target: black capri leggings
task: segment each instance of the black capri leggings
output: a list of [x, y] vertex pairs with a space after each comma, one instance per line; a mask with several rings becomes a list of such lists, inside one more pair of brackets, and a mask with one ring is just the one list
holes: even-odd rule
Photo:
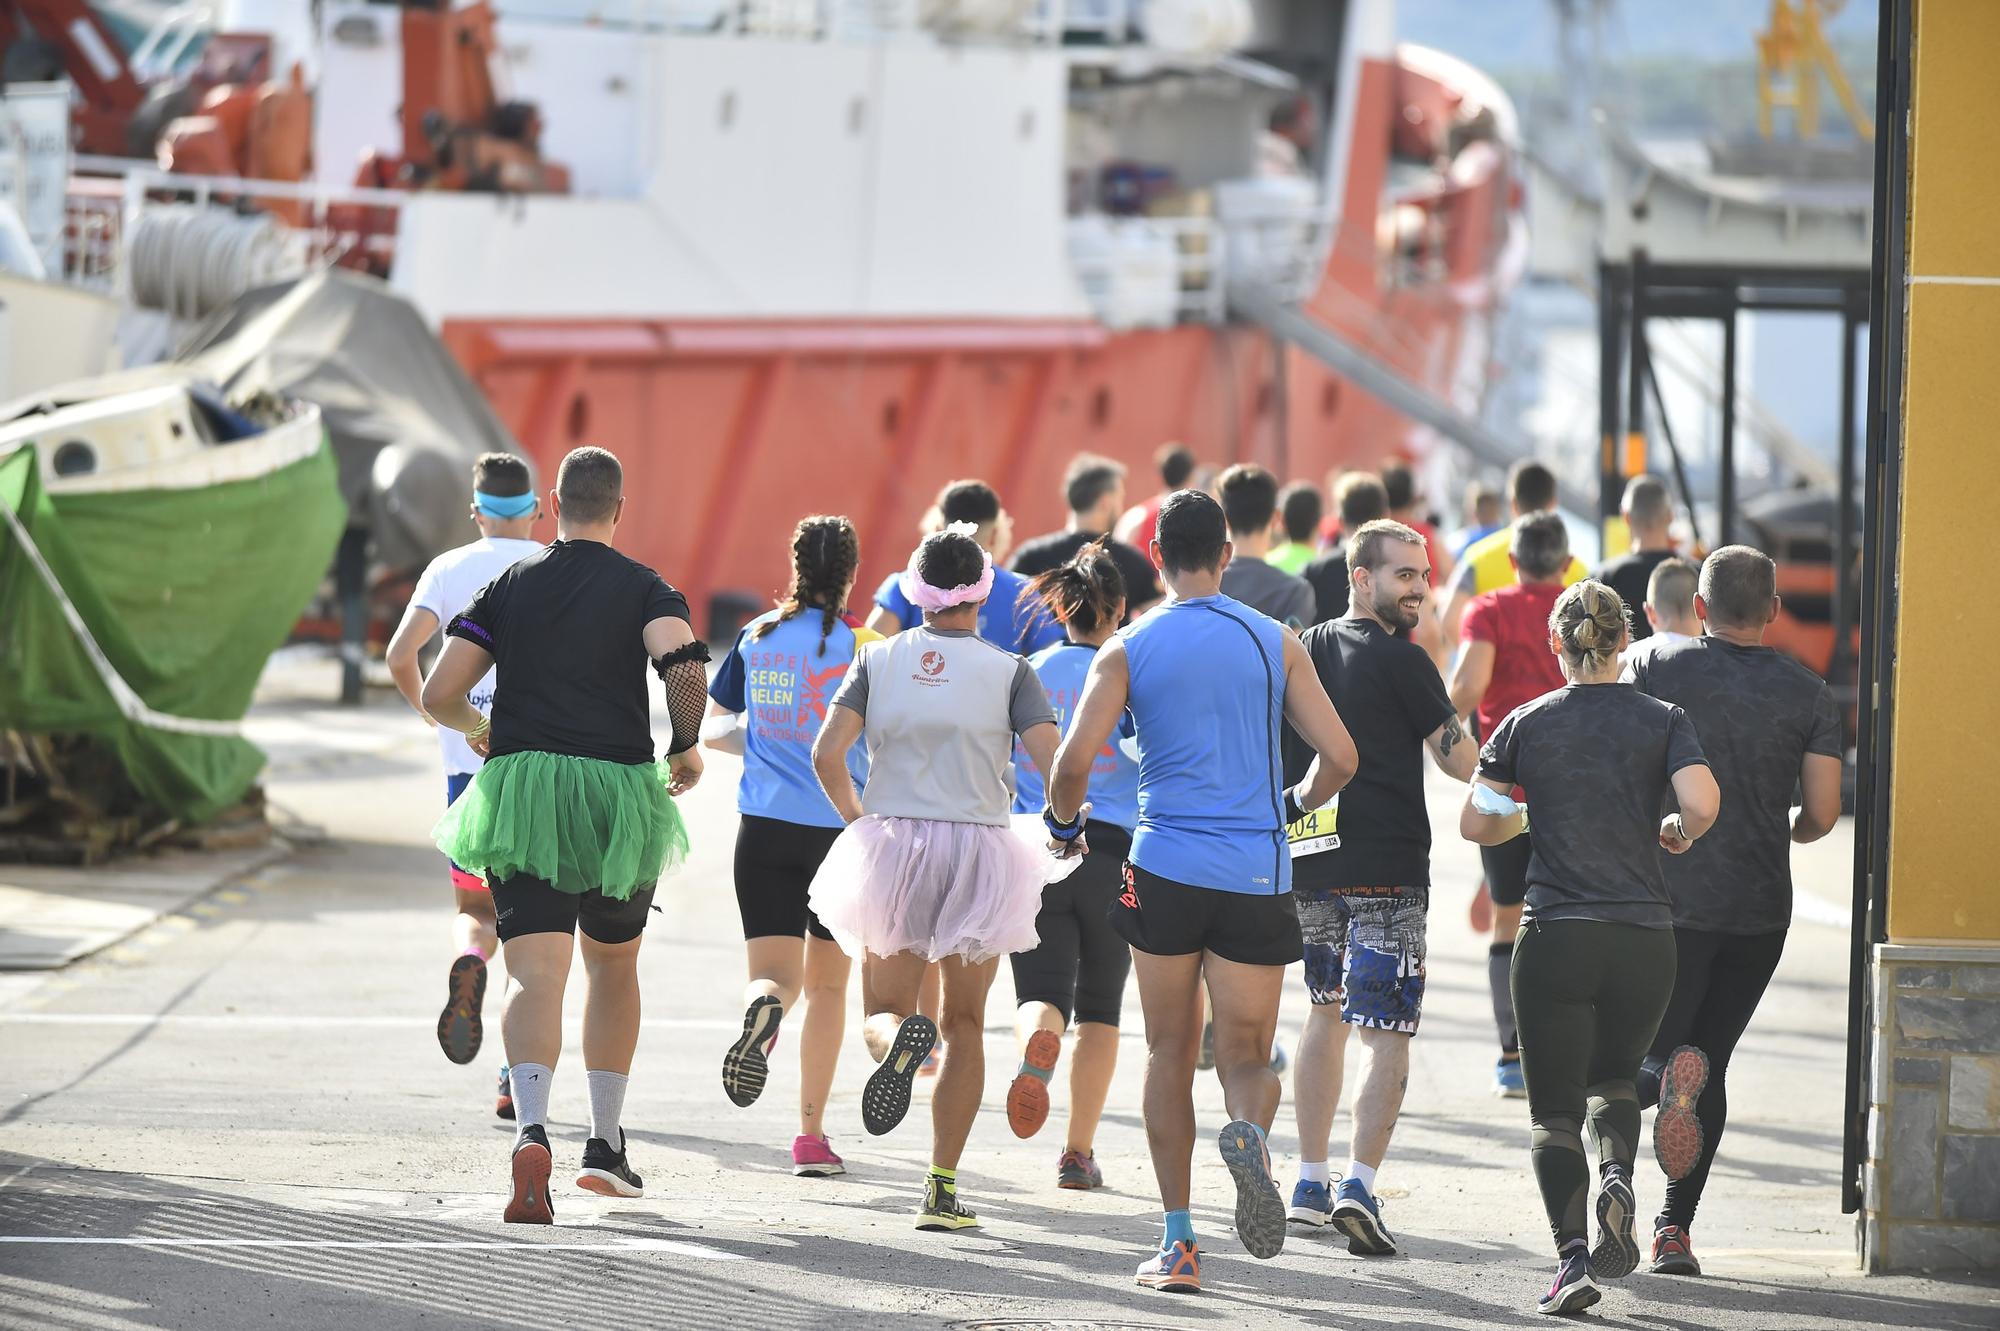
[[1674, 931], [1590, 920], [1560, 920], [1525, 924], [1518, 935], [1512, 961], [1511, 986], [1529, 1102], [1533, 1166], [1558, 1250], [1586, 1239], [1587, 1199], [1591, 1174], [1580, 1136], [1587, 1115], [1601, 1164], [1617, 1162], [1630, 1172], [1636, 1156], [1641, 1124], [1635, 1081], [1659, 1026], [1674, 985], [1676, 956]]
[[1109, 922], [1110, 909], [1121, 887], [1121, 868], [1130, 851], [1130, 832], [1118, 826], [1093, 820], [1086, 825], [1089, 853], [1070, 877], [1045, 889], [1036, 924], [1040, 942], [1036, 949], [1010, 957], [1018, 1003], [1041, 1001], [1058, 1009], [1066, 1024], [1088, 1022], [1118, 1026], [1124, 989], [1131, 962], [1129, 946]]

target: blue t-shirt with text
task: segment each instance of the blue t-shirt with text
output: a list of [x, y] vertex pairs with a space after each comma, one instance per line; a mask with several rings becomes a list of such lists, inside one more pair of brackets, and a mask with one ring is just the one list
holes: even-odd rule
[[[1106, 743], [1093, 760], [1086, 799], [1092, 806], [1090, 817], [1131, 831], [1137, 822], [1138, 765], [1114, 740]], [[1065, 641], [1038, 651], [1029, 658], [1047, 693], [1060, 730], [1066, 737], [1074, 720], [1087, 675], [1097, 649]], [[1023, 744], [1015, 739], [1016, 813], [1040, 813], [1046, 801], [1042, 778]]]
[[[738, 812], [808, 826], [836, 828], [844, 824], [821, 787], [813, 768], [811, 753], [833, 695], [852, 663], [859, 644], [877, 636], [843, 618], [837, 619], [821, 650], [822, 614], [810, 608], [780, 623], [777, 609], [760, 616], [744, 627], [718, 670], [708, 692], [718, 704], [745, 717], [744, 768], [737, 795]], [[848, 751], [848, 768], [858, 785], [866, 781], [866, 747], [858, 742]], [[761, 625], [776, 623], [761, 639], [752, 635]]]

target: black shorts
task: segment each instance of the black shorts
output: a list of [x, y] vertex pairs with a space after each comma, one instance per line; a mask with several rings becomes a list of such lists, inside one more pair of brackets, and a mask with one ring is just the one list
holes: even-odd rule
[[1092, 820], [1085, 829], [1090, 853], [1067, 879], [1044, 888], [1036, 926], [1040, 942], [1034, 950], [1010, 957], [1017, 1002], [1044, 1002], [1059, 1010], [1065, 1022], [1093, 1022], [1115, 1027], [1119, 1024], [1124, 990], [1131, 963], [1129, 948], [1110, 923], [1110, 910], [1122, 886], [1122, 863], [1130, 848], [1130, 833], [1115, 825]]
[[1532, 848], [1530, 833], [1524, 833], [1498, 846], [1481, 846], [1480, 853], [1490, 896], [1496, 906], [1516, 906], [1524, 902], [1527, 891], [1527, 876]]
[[560, 891], [547, 880], [523, 874], [504, 879], [489, 880], [496, 911], [496, 933], [502, 942], [528, 934], [543, 933], [574, 934], [580, 927], [585, 936], [604, 944], [623, 944], [638, 938], [643, 931], [655, 891], [655, 884], [642, 885], [626, 900], [615, 900], [596, 890], [583, 894]]
[[776, 936], [799, 938], [807, 935], [831, 942], [833, 937], [807, 905], [809, 890], [817, 870], [843, 829], [804, 825], [745, 813], [742, 817], [734, 855], [735, 890], [745, 939]]
[[1191, 886], [1161, 877], [1128, 862], [1124, 867], [1124, 891], [1114, 901], [1110, 912], [1114, 928], [1134, 949], [1154, 955], [1185, 955], [1207, 951], [1238, 964], [1283, 966], [1300, 960], [1303, 955], [1302, 933], [1292, 894], [1247, 894]]

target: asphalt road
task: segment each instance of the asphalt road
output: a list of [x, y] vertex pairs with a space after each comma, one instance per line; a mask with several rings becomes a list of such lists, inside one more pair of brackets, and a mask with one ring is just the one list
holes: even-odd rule
[[[648, 1196], [628, 1203], [561, 1191], [553, 1230], [501, 1225], [510, 1129], [489, 1114], [499, 1041], [466, 1069], [444, 1062], [432, 1034], [449, 956], [447, 880], [425, 836], [442, 800], [435, 747], [390, 696], [357, 713], [320, 707], [331, 679], [323, 666], [285, 673], [259, 705], [256, 729], [274, 756], [270, 793], [290, 818], [325, 832], [288, 860], [170, 915], [119, 947], [49, 978], [0, 985], [0, 1327], [127, 1328], [584, 1326], [616, 1329], [881, 1326], [1466, 1327], [1542, 1324], [1531, 1310], [1553, 1264], [1528, 1165], [1525, 1107], [1487, 1095], [1492, 1043], [1483, 946], [1464, 922], [1476, 857], [1452, 835], [1444, 786], [1432, 802], [1440, 831], [1427, 1012], [1415, 1049], [1406, 1116], [1379, 1184], [1404, 1254], [1361, 1260], [1330, 1236], [1294, 1236], [1276, 1261], [1254, 1262], [1229, 1233], [1231, 1191], [1209, 1137], [1225, 1118], [1213, 1078], [1200, 1084], [1195, 1216], [1205, 1246], [1205, 1294], [1183, 1299], [1135, 1289], [1130, 1273], [1157, 1236], [1158, 1214], [1137, 1106], [1142, 1052], [1134, 1019], [1097, 1150], [1110, 1186], [1093, 1194], [1054, 1188], [1057, 1133], [1023, 1144], [1008, 1132], [1001, 1103], [1011, 1066], [1011, 990], [1004, 966], [989, 1014], [990, 1085], [960, 1176], [986, 1228], [954, 1236], [911, 1229], [929, 1137], [922, 1104], [896, 1134], [875, 1140], [861, 1132], [857, 1094], [868, 1065], [852, 1022], [828, 1122], [851, 1173], [837, 1180], [795, 1180], [788, 1171], [797, 1071], [783, 1042], [763, 1101], [741, 1112], [721, 1095], [718, 1059], [739, 1024], [742, 957], [730, 879], [734, 769], [720, 759], [685, 806], [696, 841], [692, 863], [663, 888], [642, 961], [647, 1014], [625, 1119]], [[1592, 1324], [1636, 1328], [2000, 1327], [2000, 1288], [1961, 1277], [1863, 1279], [1837, 1193], [1846, 937], [1833, 923], [1801, 923], [1731, 1076], [1731, 1126], [1695, 1236], [1710, 1275], [1695, 1281], [1637, 1275], [1611, 1287]], [[558, 1068], [553, 1111], [559, 1182], [587, 1135], [580, 1056]], [[1287, 1103], [1273, 1142], [1286, 1189], [1297, 1160]], [[1838, 919], [1837, 870], [1819, 891], [1815, 919]], [[1283, 1025], [1295, 1035], [1306, 1000], [1294, 984]], [[1643, 1214], [1658, 1201], [1658, 1179], [1641, 1177]]]

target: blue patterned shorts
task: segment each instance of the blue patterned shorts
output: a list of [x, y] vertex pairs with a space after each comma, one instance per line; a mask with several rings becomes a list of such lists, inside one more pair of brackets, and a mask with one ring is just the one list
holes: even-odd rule
[[1427, 893], [1417, 889], [1402, 895], [1299, 894], [1295, 899], [1303, 936], [1306, 980], [1313, 1005], [1341, 1007], [1343, 1021], [1353, 1025], [1414, 1035], [1420, 1019], [1425, 983]]

